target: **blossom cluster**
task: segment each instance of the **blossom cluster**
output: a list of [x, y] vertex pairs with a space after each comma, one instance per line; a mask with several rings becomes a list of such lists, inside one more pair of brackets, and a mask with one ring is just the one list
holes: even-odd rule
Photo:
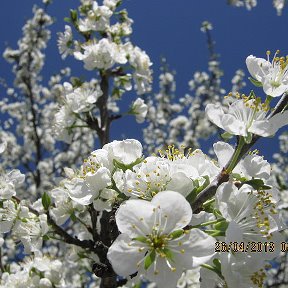
[[[280, 136], [280, 153], [275, 155], [277, 165], [270, 165], [257, 150], [249, 151], [259, 137], [271, 137], [288, 124], [287, 96], [288, 88], [288, 60], [277, 50], [272, 60], [268, 50], [266, 59], [248, 56], [246, 62], [252, 84], [261, 89], [248, 95], [241, 94], [237, 91], [245, 86], [243, 71], [237, 70], [232, 82], [232, 92], [222, 99], [225, 92], [221, 84], [222, 73], [211, 36], [212, 24], [204, 21], [200, 30], [206, 34], [210, 53], [208, 72], [196, 72], [189, 84], [192, 95], [186, 95], [174, 103], [176, 88], [175, 76], [164, 62], [160, 82], [160, 92], [153, 97], [139, 97], [151, 91], [152, 72], [150, 57], [129, 39], [132, 33], [132, 22], [120, 0], [103, 0], [102, 5], [92, 0], [82, 0], [78, 10], [71, 10], [64, 33], [59, 33], [58, 48], [63, 59], [70, 55], [83, 64], [84, 69], [92, 72], [95, 78], [85, 82], [77, 77], [69, 78], [71, 69], [64, 69], [51, 78], [47, 87], [41, 83], [40, 73], [45, 61], [44, 50], [50, 37], [49, 27], [53, 21], [44, 9], [34, 8], [34, 17], [25, 25], [16, 50], [7, 48], [3, 56], [13, 64], [16, 89], [7, 87], [7, 97], [1, 101], [1, 111], [11, 116], [0, 129], [0, 287], [14, 288], [83, 287], [139, 287], [144, 283], [147, 287], [188, 288], [233, 287], [248, 288], [263, 287], [269, 272], [269, 262], [280, 254], [280, 243], [284, 241], [287, 215], [281, 209], [287, 209], [287, 158], [282, 157], [288, 152], [286, 132]], [[109, 142], [110, 123], [127, 114], [135, 115], [138, 124], [147, 119], [149, 123], [144, 133], [148, 156], [144, 154], [142, 144], [136, 139]], [[200, 139], [207, 138], [221, 129], [223, 141], [216, 142], [209, 156], [199, 149]], [[131, 91], [134, 86], [139, 98], [133, 100], [127, 112], [121, 113], [118, 104], [124, 93]], [[245, 5], [249, 9], [256, 5], [256, 1], [228, 1], [237, 6]], [[220, 249], [216, 248], [218, 243], [237, 243], [237, 249]], [[91, 152], [96, 136], [102, 147]], [[257, 243], [257, 253], [248, 248], [251, 243]], [[280, 11], [282, 1], [273, 1]], [[43, 0], [46, 9], [51, 0]], [[67, 142], [62, 147], [56, 140]], [[277, 106], [271, 105], [279, 99]]]
[[[66, 24], [64, 33], [59, 33], [58, 43], [59, 51], [64, 59], [69, 55], [73, 55], [75, 59], [82, 61], [86, 70], [93, 71], [97, 71], [100, 81], [93, 79], [88, 83], [83, 82], [79, 79], [73, 83], [64, 83], [64, 93], [61, 107], [59, 111], [56, 115], [56, 134], [58, 139], [70, 143], [73, 136], [73, 129], [76, 127], [85, 127], [87, 122], [91, 123], [90, 118], [96, 119], [101, 129], [104, 124], [99, 111], [105, 101], [108, 103], [108, 110], [112, 120], [116, 113], [120, 117], [119, 108], [117, 102], [125, 92], [131, 91], [133, 86], [132, 81], [134, 81], [134, 87], [138, 95], [146, 94], [151, 91], [152, 72], [150, 68], [152, 64], [147, 54], [137, 46], [136, 46], [128, 39], [132, 33], [132, 20], [125, 9], [119, 10], [122, 1], [116, 0], [114, 1], [103, 1], [103, 5], [99, 5], [96, 1], [84, 1], [78, 10], [72, 10], [70, 17], [66, 20], [72, 24], [72, 26]], [[143, 122], [147, 113], [147, 107], [142, 98], [138, 98], [132, 102], [130, 110], [126, 114], [134, 114], [138, 123]], [[113, 82], [113, 90], [111, 91], [104, 86], [112, 80]], [[77, 35], [83, 36], [85, 40], [77, 39]], [[106, 94], [111, 92], [111, 97]], [[72, 29], [76, 30], [76, 36]]]
[[[195, 196], [213, 182], [234, 153], [234, 148], [225, 142], [219, 142], [213, 145], [217, 161], [211, 159], [200, 150], [191, 151], [186, 155], [181, 151], [172, 146], [157, 156], [143, 157], [141, 144], [136, 140], [129, 139], [121, 141], [114, 141], [91, 153], [79, 170], [66, 169], [67, 178], [63, 180], [61, 186], [51, 191], [54, 204], [50, 214], [61, 225], [73, 214], [82, 213], [92, 205], [96, 211], [106, 210], [110, 212], [113, 206], [121, 205], [116, 214], [116, 221], [120, 234], [109, 249], [107, 256], [117, 274], [128, 279], [136, 272], [138, 279], [156, 282], [159, 287], [175, 287], [182, 274], [197, 268], [201, 271], [207, 264], [215, 273], [208, 285], [213, 285], [224, 277], [228, 287], [235, 287], [239, 271], [234, 267], [236, 263], [245, 263], [245, 269], [240, 273], [245, 280], [242, 287], [249, 287], [263, 282], [265, 277], [265, 263], [279, 254], [278, 248], [272, 253], [215, 253], [215, 241], [225, 239], [226, 243], [237, 241], [246, 243], [271, 241], [278, 244], [284, 239], [278, 231], [283, 229], [277, 210], [279, 198], [278, 191], [269, 185], [271, 168], [266, 160], [254, 153], [247, 155], [233, 170], [229, 182], [220, 185], [215, 195], [215, 199], [201, 213], [193, 213], [189, 201], [193, 203]], [[214, 264], [221, 263], [221, 269]]]

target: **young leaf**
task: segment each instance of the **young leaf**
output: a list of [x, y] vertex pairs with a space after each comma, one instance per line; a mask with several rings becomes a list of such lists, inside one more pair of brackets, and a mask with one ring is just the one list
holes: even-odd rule
[[44, 193], [42, 197], [42, 204], [45, 210], [49, 210], [48, 209], [51, 204], [51, 199], [49, 195], [45, 192]]

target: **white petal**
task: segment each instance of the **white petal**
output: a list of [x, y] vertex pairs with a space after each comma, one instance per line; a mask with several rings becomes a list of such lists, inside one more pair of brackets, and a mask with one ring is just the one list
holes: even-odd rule
[[103, 148], [104, 149], [108, 151], [109, 155], [112, 159], [115, 159], [127, 165], [132, 163], [142, 156], [142, 146], [140, 142], [136, 140], [132, 139], [125, 139], [127, 140], [119, 141], [114, 141], [110, 143], [104, 145]]
[[246, 124], [242, 119], [238, 119], [232, 115], [230, 114], [224, 114], [222, 118], [222, 125], [224, 130], [232, 134], [236, 135], [247, 136], [246, 126], [247, 122]]
[[221, 105], [218, 103], [216, 104], [208, 104], [206, 107], [205, 111], [209, 120], [219, 127], [223, 129], [224, 129], [222, 125], [222, 118], [224, 114], [224, 112]]
[[241, 162], [241, 171], [244, 175], [245, 176], [251, 178], [253, 177], [267, 179], [270, 177], [271, 167], [269, 163], [260, 156], [254, 155], [247, 155]]
[[155, 205], [148, 201], [142, 200], [129, 200], [121, 204], [116, 214], [116, 221], [119, 231], [123, 233], [127, 233], [131, 238], [136, 237], [142, 234], [147, 235], [151, 233], [154, 222], [154, 214]]
[[214, 144], [213, 143], [213, 148], [218, 160], [219, 165], [221, 168], [226, 166], [226, 165], [231, 158], [234, 152], [234, 148], [230, 145], [228, 143], [222, 142], [218, 142]]
[[170, 181], [166, 187], [169, 190], [177, 191], [185, 197], [193, 190], [193, 184], [191, 180], [185, 174], [181, 172], [179, 172], [174, 174], [173, 175], [172, 180]]
[[197, 267], [207, 262], [212, 258], [215, 253], [215, 245], [216, 239], [210, 236], [199, 229], [195, 228], [190, 230], [189, 240], [184, 243], [182, 247], [185, 251], [183, 255], [176, 257], [180, 259], [187, 269]]
[[159, 288], [175, 288], [177, 284], [177, 282], [181, 276], [183, 271], [182, 267], [177, 265], [178, 263], [172, 263], [173, 267], [174, 266], [176, 265], [176, 271], [172, 272], [170, 268], [168, 267], [166, 262], [164, 258], [159, 257], [157, 260], [157, 264], [156, 268], [159, 272], [159, 274], [155, 275], [152, 266], [147, 272], [146, 277], [151, 281], [155, 282]]
[[86, 175], [86, 181], [89, 185], [90, 189], [94, 190], [99, 191], [108, 186], [111, 185], [111, 178], [110, 171], [105, 167], [101, 167], [94, 173], [88, 172]]
[[127, 234], [120, 234], [110, 247], [108, 251], [107, 257], [112, 265], [114, 271], [120, 276], [126, 277], [135, 273], [138, 269], [137, 264], [144, 256], [146, 251], [139, 252], [139, 247], [130, 245], [131, 239]]
[[264, 80], [264, 78], [269, 72], [269, 68], [271, 67], [271, 63], [266, 60], [262, 58], [256, 58], [255, 56], [251, 55], [246, 58], [246, 62], [247, 68], [252, 77], [261, 82], [265, 81]]
[[164, 221], [165, 216], [167, 216], [167, 224], [163, 233], [170, 233], [171, 231], [183, 228], [189, 224], [191, 220], [192, 216], [192, 210], [190, 205], [188, 201], [179, 193], [172, 191], [164, 191], [159, 193], [153, 197], [151, 203], [156, 206], [160, 206], [162, 215]]
[[74, 178], [72, 181], [65, 183], [65, 187], [67, 188], [70, 198], [76, 202], [83, 205], [88, 205], [92, 203], [94, 194], [93, 195], [91, 190], [90, 190], [82, 179]]
[[266, 95], [273, 96], [271, 97], [276, 97], [280, 96], [285, 92], [288, 90], [288, 85], [285, 85], [281, 83], [278, 87], [271, 85], [271, 81], [268, 77], [264, 83], [263, 88], [263, 89]]
[[243, 241], [243, 232], [240, 225], [234, 221], [231, 221], [228, 226], [227, 230], [226, 231], [226, 237], [225, 239], [226, 243], [233, 242], [235, 241], [239, 243], [242, 241]]

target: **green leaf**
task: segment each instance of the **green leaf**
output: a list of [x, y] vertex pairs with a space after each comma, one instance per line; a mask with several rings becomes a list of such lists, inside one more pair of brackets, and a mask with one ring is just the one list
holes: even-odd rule
[[264, 189], [262, 188], [264, 187], [269, 187], [270, 190], [271, 188], [271, 187], [264, 184], [264, 181], [261, 179], [253, 179], [246, 181], [242, 184], [247, 184], [251, 186], [256, 190]]
[[257, 87], [262, 87], [263, 86], [261, 82], [251, 77], [247, 78], [249, 79], [251, 83]]
[[152, 265], [155, 260], [156, 256], [156, 254], [155, 250], [152, 250], [152, 252], [148, 254], [145, 258], [144, 263], [144, 269], [146, 270]]
[[76, 10], [71, 9], [70, 12], [70, 17], [74, 25], [76, 23], [78, 19], [78, 15]]
[[133, 286], [133, 288], [141, 288], [142, 286], [141, 280], [140, 282]]
[[49, 195], [45, 192], [44, 193], [42, 197], [42, 204], [45, 210], [49, 210], [48, 209], [51, 204], [51, 199]]
[[64, 20], [65, 22], [70, 23], [71, 23], [71, 19], [69, 17], [65, 17]]
[[77, 218], [75, 214], [74, 215], [74, 211], [70, 216], [70, 217], [73, 222], [77, 222], [78, 219]]
[[187, 197], [186, 195], [186, 200], [191, 204], [193, 203], [197, 195], [197, 188], [195, 188], [192, 190], [193, 191], [189, 193]]
[[184, 232], [184, 231], [183, 229], [179, 229], [179, 230], [174, 231], [171, 233], [169, 235], [171, 239], [172, 241], [172, 239], [176, 239], [182, 236]]

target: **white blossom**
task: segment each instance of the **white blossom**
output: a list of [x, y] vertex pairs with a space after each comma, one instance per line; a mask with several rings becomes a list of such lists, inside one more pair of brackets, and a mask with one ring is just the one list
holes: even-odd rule
[[116, 215], [116, 223], [121, 233], [109, 249], [108, 254], [108, 258], [112, 265], [114, 270], [118, 275], [125, 276], [131, 275], [137, 271], [151, 281], [156, 282], [159, 287], [169, 287], [174, 288], [184, 269], [197, 267], [210, 259], [214, 253], [214, 239], [210, 236], [198, 229], [193, 229], [184, 233], [183, 228], [190, 222], [192, 215], [192, 211], [189, 204], [181, 194], [171, 191], [165, 191], [157, 194], [150, 202], [142, 200], [129, 200], [121, 205]]
[[234, 135], [247, 136], [251, 133], [261, 136], [266, 137], [274, 135], [280, 128], [288, 124], [288, 111], [284, 111], [283, 113], [279, 113], [268, 119], [267, 116], [267, 108], [265, 104], [261, 104], [258, 99], [252, 99], [248, 100], [240, 99], [233, 102], [229, 107], [226, 113], [221, 105], [222, 104], [208, 104], [206, 107], [206, 114], [209, 120], [222, 129]]
[[276, 57], [279, 51], [277, 50], [271, 62], [269, 58], [270, 52], [269, 50], [267, 54], [268, 59], [258, 58], [252, 55], [248, 56], [246, 60], [246, 64], [249, 72], [253, 78], [262, 83], [264, 92], [268, 95], [273, 97], [277, 97], [281, 95], [288, 90], [288, 70], [287, 61], [285, 57]]
[[147, 114], [148, 110], [148, 106], [145, 103], [143, 99], [139, 98], [137, 98], [134, 102], [132, 106], [132, 113], [135, 114], [137, 123], [143, 123]]
[[71, 42], [73, 41], [72, 30], [70, 26], [69, 25], [65, 25], [65, 29], [64, 33], [59, 32], [58, 35], [58, 47], [59, 51], [62, 56], [62, 59], [65, 59], [70, 53], [71, 55], [73, 51], [74, 50], [70, 48], [73, 43]]

